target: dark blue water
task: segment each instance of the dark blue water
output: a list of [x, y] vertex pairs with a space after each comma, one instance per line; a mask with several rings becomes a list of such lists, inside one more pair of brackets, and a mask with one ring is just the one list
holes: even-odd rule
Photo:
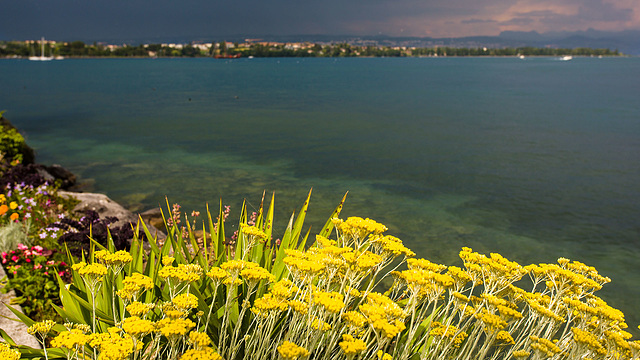
[[383, 223], [421, 256], [451, 265], [458, 264], [457, 253], [463, 245], [482, 252], [497, 252], [522, 263], [553, 262], [560, 256], [585, 262], [614, 280], [599, 294], [626, 313], [631, 325], [640, 320], [640, 227], [640, 58], [576, 58], [568, 62], [549, 58], [473, 58], [383, 59], [244, 59], [232, 61], [205, 59], [116, 60], [112, 59], [68, 60], [42, 63], [19, 60], [0, 60], [0, 109], [8, 110], [4, 115], [27, 133], [29, 143], [37, 149], [39, 162], [63, 164], [81, 177], [92, 191], [103, 192], [131, 208], [143, 210], [164, 202], [164, 196], [188, 209], [201, 209], [207, 201], [216, 207], [220, 198], [236, 210], [244, 197], [253, 208], [258, 206], [263, 191], [275, 192], [281, 233], [291, 212], [301, 205], [309, 189], [313, 188], [309, 222], [316, 227], [323, 223], [346, 191], [350, 191], [343, 215], [370, 217]]

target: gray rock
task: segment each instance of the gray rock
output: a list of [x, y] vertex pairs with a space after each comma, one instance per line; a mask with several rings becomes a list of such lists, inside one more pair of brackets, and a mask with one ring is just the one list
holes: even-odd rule
[[[0, 294], [0, 328], [6, 332], [18, 345], [25, 345], [34, 348], [42, 348], [36, 338], [28, 334], [26, 325], [19, 321], [14, 321], [18, 319], [16, 315], [7, 308], [13, 298], [15, 298], [15, 294], [12, 290], [5, 294]], [[6, 274], [3, 267], [0, 265], [0, 278], [4, 278]], [[23, 311], [19, 305], [9, 305], [11, 306], [21, 312]]]
[[[103, 194], [91, 193], [80, 193], [64, 191], [59, 191], [58, 194], [64, 197], [77, 199], [80, 203], [74, 208], [74, 212], [83, 213], [88, 210], [96, 211], [101, 218], [110, 217], [115, 217], [119, 220], [112, 225], [118, 227], [131, 223], [137, 224], [139, 220], [138, 216]], [[152, 235], [157, 236], [159, 240], [164, 240], [166, 235], [146, 220], [143, 220]]]

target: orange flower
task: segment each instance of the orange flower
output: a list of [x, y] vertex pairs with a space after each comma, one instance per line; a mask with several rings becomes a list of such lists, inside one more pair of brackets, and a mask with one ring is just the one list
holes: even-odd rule
[[19, 218], [19, 214], [18, 213], [14, 213], [12, 214], [11, 214], [10, 218], [13, 222], [13, 220], [17, 220]]
[[5, 214], [9, 209], [7, 205], [3, 204], [4, 205], [0, 205], [0, 216]]

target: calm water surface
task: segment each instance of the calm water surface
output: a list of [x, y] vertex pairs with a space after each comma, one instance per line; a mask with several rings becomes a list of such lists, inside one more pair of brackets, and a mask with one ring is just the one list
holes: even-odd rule
[[245, 197], [250, 207], [258, 207], [263, 190], [276, 193], [280, 235], [290, 214], [300, 206], [311, 187], [310, 225], [321, 226], [346, 191], [350, 191], [343, 216], [356, 215], [380, 220], [423, 258], [458, 266], [457, 252], [464, 245], [484, 253], [497, 252], [522, 263], [554, 262], [560, 256], [585, 262], [613, 279], [599, 294], [626, 313], [631, 325], [640, 321], [640, 189], [640, 58], [558, 60], [551, 58], [521, 59], [503, 58], [402, 59], [244, 59], [229, 61], [206, 59], [111, 59], [67, 60], [43, 63], [20, 60], [0, 60], [0, 109], [8, 110], [4, 115], [26, 132], [30, 144], [37, 149], [39, 162], [62, 164], [80, 176], [92, 191], [103, 192], [130, 208], [144, 210], [164, 202], [164, 196], [188, 209], [202, 209], [207, 201], [216, 208], [220, 198], [236, 210]]

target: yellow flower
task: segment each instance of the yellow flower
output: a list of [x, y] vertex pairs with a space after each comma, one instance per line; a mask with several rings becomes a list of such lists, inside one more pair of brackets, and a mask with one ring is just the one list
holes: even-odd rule
[[377, 355], [378, 359], [381, 360], [392, 360], [392, 356], [390, 354], [386, 353], [385, 354], [382, 350], [378, 350]]
[[312, 328], [317, 330], [326, 331], [331, 330], [331, 325], [323, 321], [318, 319], [314, 319], [312, 322], [311, 326]]
[[294, 360], [305, 357], [309, 355], [309, 351], [304, 348], [297, 345], [291, 342], [285, 340], [279, 345], [277, 349], [280, 355], [286, 360]]
[[133, 260], [132, 256], [126, 251], [122, 250], [116, 252], [112, 254], [105, 250], [95, 251], [94, 256], [95, 258], [103, 263], [107, 266], [114, 267], [120, 267], [125, 265], [129, 263]]
[[343, 295], [337, 292], [332, 292], [314, 291], [312, 300], [315, 305], [320, 305], [324, 307], [328, 311], [332, 313], [336, 313], [343, 309], [345, 305], [343, 301]]
[[28, 333], [32, 335], [39, 334], [42, 336], [46, 336], [51, 330], [56, 323], [54, 321], [50, 320], [43, 320], [45, 321], [35, 323], [32, 325], [27, 329]]
[[218, 282], [218, 283], [223, 280], [227, 278], [229, 275], [227, 272], [219, 267], [213, 267], [209, 269], [209, 270], [206, 274], [206, 276]]
[[297, 300], [293, 300], [288, 302], [290, 307], [295, 311], [298, 313], [302, 314], [306, 314], [308, 311], [308, 307], [309, 307], [308, 303], [301, 301]]
[[133, 316], [127, 318], [123, 320], [122, 325], [122, 329], [128, 334], [134, 336], [145, 335], [154, 331], [155, 331], [155, 326], [153, 322], [148, 320], [142, 319], [137, 316]]
[[168, 266], [172, 264], [175, 260], [175, 258], [173, 257], [168, 256], [164, 256], [161, 261], [164, 266]]
[[505, 345], [514, 345], [515, 343], [514, 339], [512, 337], [508, 332], [504, 331], [499, 331], [496, 337], [496, 341], [500, 344]]
[[166, 266], [161, 269], [157, 274], [161, 277], [170, 280], [175, 280], [183, 282], [191, 282], [198, 281], [202, 275], [203, 271], [199, 265], [195, 264], [179, 264], [178, 267]]
[[193, 294], [189, 293], [185, 293], [177, 296], [172, 300], [173, 305], [175, 306], [178, 311], [183, 311], [195, 308], [198, 306], [198, 298]]
[[206, 347], [210, 345], [211, 341], [211, 338], [205, 333], [194, 331], [192, 331], [189, 335], [189, 343], [193, 345], [196, 349], [201, 349]]
[[130, 304], [126, 306], [126, 310], [133, 316], [141, 317], [145, 317], [149, 311], [153, 308], [153, 304], [147, 304], [141, 303], [137, 301], [135, 301]]
[[348, 325], [353, 327], [360, 328], [364, 327], [366, 323], [366, 319], [365, 316], [356, 311], [349, 311], [342, 314], [342, 318]]
[[268, 270], [258, 266], [243, 269], [240, 273], [243, 278], [250, 283], [257, 283], [262, 280], [266, 280], [267, 282], [271, 282], [275, 280], [275, 276], [271, 274]]
[[366, 344], [363, 340], [353, 338], [351, 335], [345, 334], [343, 336], [343, 341], [339, 343], [339, 345], [344, 353], [348, 356], [352, 355], [356, 355], [367, 349], [366, 348]]
[[4, 342], [0, 342], [0, 358], [6, 360], [19, 360], [21, 355], [19, 350], [15, 349], [11, 349], [11, 348], [8, 344]]
[[4, 194], [0, 194], [0, 203], [4, 203], [6, 200], [6, 196]]
[[207, 347], [202, 349], [191, 349], [186, 351], [180, 358], [180, 360], [223, 360], [223, 358], [211, 348]]
[[18, 204], [14, 201], [12, 202], [11, 202], [9, 206], [11, 210], [15, 210], [18, 206]]
[[263, 316], [265, 317], [271, 314], [287, 310], [288, 305], [288, 301], [280, 297], [274, 297], [272, 294], [268, 293], [261, 298], [254, 300], [254, 306], [251, 310], [254, 314]]
[[357, 267], [362, 271], [367, 271], [374, 267], [378, 265], [382, 262], [382, 256], [366, 251], [357, 258], [356, 263]]
[[176, 319], [166, 318], [157, 322], [157, 329], [161, 334], [170, 339], [174, 339], [184, 335], [196, 325], [195, 323], [188, 319]]
[[129, 359], [130, 355], [134, 350], [134, 343], [133, 339], [130, 335], [126, 334], [123, 336], [119, 335], [120, 329], [116, 328], [109, 328], [107, 333], [103, 333], [93, 334], [89, 344], [100, 351], [100, 360], [125, 360]]

